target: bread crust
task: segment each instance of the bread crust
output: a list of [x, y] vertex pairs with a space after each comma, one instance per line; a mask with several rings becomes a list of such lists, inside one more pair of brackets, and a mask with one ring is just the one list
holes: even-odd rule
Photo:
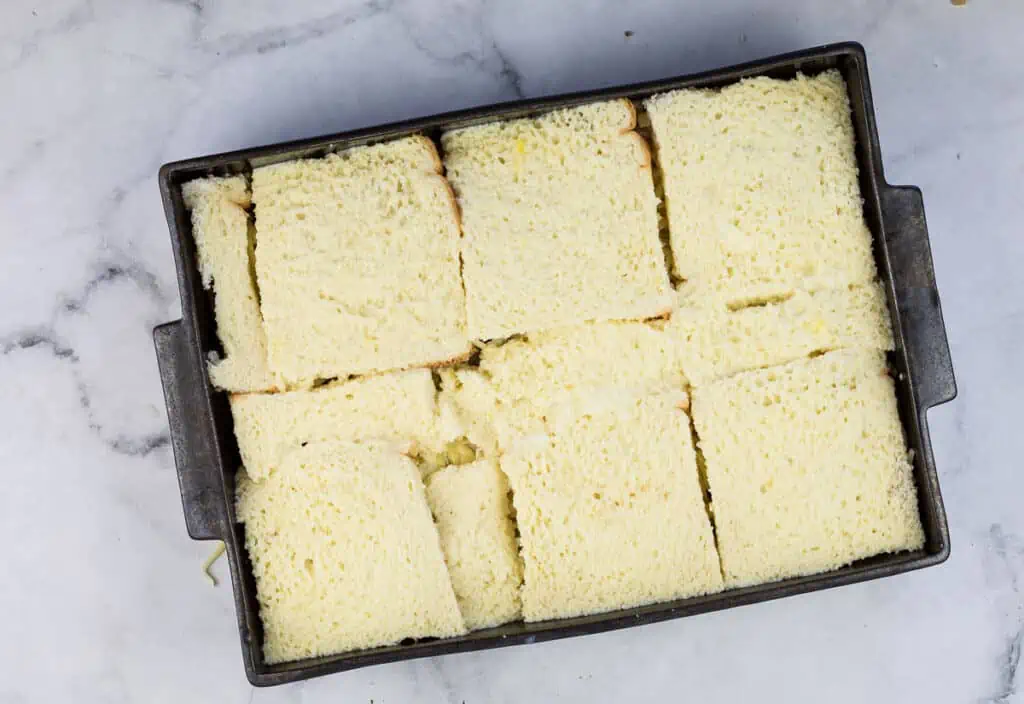
[[450, 200], [452, 211], [461, 235], [462, 220], [461, 211], [456, 194], [452, 185], [448, 179], [444, 175], [439, 173], [437, 176], [441, 181]]
[[[472, 348], [463, 353], [443, 359], [421, 364], [398, 368], [358, 374], [351, 378], [334, 377], [330, 378], [319, 378], [310, 382], [309, 385], [290, 387], [281, 386], [265, 390], [228, 393], [229, 401], [243, 400], [249, 397], [299, 391], [311, 391], [329, 384], [357, 379], [364, 379], [369, 377], [402, 372], [417, 369], [437, 369], [462, 364], [471, 358], [476, 348], [471, 342], [467, 342]], [[318, 386], [313, 386], [317, 382], [326, 382]]]
[[[469, 360], [472, 356], [476, 348], [473, 345], [473, 348], [465, 353], [444, 360], [427, 363], [424, 367], [432, 370], [463, 363]], [[472, 346], [472, 342], [468, 344]]]
[[440, 174], [443, 172], [443, 164], [436, 145], [433, 141], [424, 135], [418, 134], [412, 136], [412, 139], [416, 140], [422, 143], [426, 149], [430, 152], [432, 160], [434, 165], [433, 170], [435, 173]]
[[637, 115], [635, 106], [632, 101], [626, 98], [620, 100], [627, 111], [628, 117], [624, 126], [620, 130], [620, 134], [624, 134], [635, 129], [637, 122]]
[[637, 156], [641, 169], [651, 169], [652, 165], [652, 156], [650, 147], [644, 137], [634, 130], [624, 134], [626, 138], [631, 139], [635, 142], [638, 152]]

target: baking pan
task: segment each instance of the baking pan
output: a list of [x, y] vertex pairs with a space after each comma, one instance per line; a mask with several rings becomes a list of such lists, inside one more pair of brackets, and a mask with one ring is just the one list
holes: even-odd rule
[[[250, 683], [259, 686], [273, 685], [375, 664], [588, 634], [718, 610], [897, 574], [941, 563], [949, 556], [949, 536], [927, 425], [926, 410], [956, 397], [956, 387], [933, 269], [921, 193], [915, 186], [890, 186], [884, 179], [864, 49], [857, 43], [840, 43], [787, 54], [723, 69], [651, 82], [477, 108], [339, 134], [170, 163], [160, 168], [159, 183], [175, 255], [183, 319], [156, 327], [154, 337], [169, 418], [171, 438], [188, 532], [196, 540], [224, 540], [229, 562], [245, 671]], [[319, 157], [336, 150], [419, 132], [436, 138], [441, 130], [492, 120], [514, 118], [585, 102], [623, 97], [641, 100], [652, 94], [681, 88], [722, 86], [752, 76], [792, 78], [798, 71], [811, 75], [834, 67], [844, 75], [850, 95], [864, 212], [874, 240], [874, 250], [894, 326], [896, 351], [890, 355], [900, 414], [910, 449], [926, 541], [923, 551], [876, 556], [832, 572], [687, 599], [583, 617], [527, 624], [515, 623], [450, 639], [411, 641], [392, 646], [274, 665], [263, 661], [255, 583], [244, 544], [243, 527], [235, 522], [234, 473], [241, 466], [226, 393], [213, 390], [205, 368], [208, 353], [219, 350], [210, 295], [201, 286], [189, 216], [180, 193], [184, 182], [201, 176], [249, 173], [257, 166], [298, 158]]]

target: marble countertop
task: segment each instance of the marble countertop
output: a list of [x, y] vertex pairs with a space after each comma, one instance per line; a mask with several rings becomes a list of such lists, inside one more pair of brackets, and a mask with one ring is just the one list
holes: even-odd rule
[[[1024, 5], [1018, 0], [973, 0], [958, 8], [946, 0], [746, 3], [640, 2], [634, 4], [497, 0], [309, 2], [298, 8], [268, 0], [7, 0], [0, 5], [0, 348], [0, 457], [8, 478], [0, 495], [0, 530], [6, 538], [0, 561], [0, 702], [451, 702], [639, 700], [758, 701], [1024, 702], [1020, 660], [1024, 630], [1024, 434], [1017, 419], [1024, 390], [1024, 190]], [[952, 536], [952, 558], [940, 567], [881, 581], [599, 636], [377, 667], [270, 690], [253, 690], [243, 676], [230, 589], [210, 587], [199, 568], [212, 545], [190, 541], [185, 532], [151, 338], [153, 325], [180, 316], [172, 257], [155, 180], [158, 166], [170, 160], [337, 131], [484, 103], [663, 77], [849, 38], [866, 45], [888, 180], [922, 186], [960, 396], [929, 415]]]

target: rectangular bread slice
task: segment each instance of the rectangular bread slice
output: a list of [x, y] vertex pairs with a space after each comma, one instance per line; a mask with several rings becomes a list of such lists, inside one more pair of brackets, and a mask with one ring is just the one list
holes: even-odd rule
[[442, 135], [446, 172], [457, 194], [462, 214], [462, 243], [469, 335], [476, 339], [492, 339], [595, 320], [642, 318], [664, 315], [671, 306], [670, 285], [659, 238], [657, 210], [648, 146], [635, 131], [635, 111], [629, 100], [614, 100], [555, 111], [537, 117], [491, 123], [452, 131]]
[[465, 464], [448, 466], [432, 474], [427, 480], [427, 498], [436, 522], [443, 550], [460, 610], [469, 630], [488, 628], [519, 619], [521, 615], [520, 589], [522, 582], [522, 567], [518, 552], [507, 479], [492, 458]]
[[382, 438], [415, 443], [413, 452], [440, 451], [445, 443], [437, 431], [436, 390], [429, 370], [417, 369], [333, 383], [309, 390], [299, 390], [276, 394], [254, 394], [232, 395], [231, 402], [234, 428], [243, 465], [254, 480], [260, 481], [271, 473], [288, 453], [306, 443], [334, 440], [356, 440]]
[[871, 235], [864, 220], [849, 101], [844, 79], [833, 69], [813, 77], [799, 75], [790, 81], [756, 77], [719, 89], [687, 89], [651, 97], [645, 104], [652, 126], [663, 183], [675, 275], [699, 296], [723, 296], [730, 302], [770, 298], [799, 289], [839, 288], [877, 278], [871, 251]]
[[461, 421], [460, 432], [492, 457], [524, 435], [543, 431], [545, 413], [569, 395], [609, 388], [629, 389], [635, 392], [683, 389], [687, 384], [675, 339], [665, 331], [665, 320], [646, 322], [622, 321], [597, 322], [539, 332], [511, 339], [503, 344], [487, 344], [481, 350], [479, 370], [462, 369], [442, 372], [442, 404], [453, 410], [454, 417]]
[[894, 345], [885, 298], [878, 282], [871, 283], [840, 289], [826, 289], [811, 293], [798, 291], [782, 301], [735, 310], [723, 305], [690, 306], [684, 300], [665, 327], [666, 334], [672, 338], [684, 370], [692, 385], [699, 386], [739, 372], [781, 364], [821, 352], [850, 347], [892, 351]]
[[415, 136], [367, 147], [360, 147], [314, 160], [297, 160], [259, 168], [253, 172], [253, 197], [256, 215], [256, 264], [272, 368], [294, 384], [307, 384], [314, 379], [437, 364], [466, 356], [471, 351], [465, 331], [465, 302], [459, 271], [459, 225], [456, 205], [433, 144], [426, 137]]
[[266, 339], [252, 267], [253, 260], [251, 223], [246, 209], [250, 204], [249, 188], [243, 176], [223, 178], [211, 177], [191, 181], [183, 185], [184, 201], [191, 214], [192, 228], [203, 287], [214, 292], [214, 310], [218, 338], [223, 349], [223, 358], [209, 364], [210, 381], [218, 388], [233, 392], [273, 391], [283, 389], [283, 382], [268, 368]]
[[491, 381], [502, 398], [508, 400], [533, 399], [549, 399], [563, 391], [615, 387], [655, 391], [670, 388], [684, 389], [687, 382], [680, 365], [675, 339], [665, 333], [665, 321], [658, 320], [649, 322], [618, 321], [591, 323], [529, 334], [500, 345], [485, 345], [480, 356], [480, 369]]
[[639, 396], [620, 391], [579, 395], [552, 415], [547, 434], [527, 437], [502, 456], [501, 465], [512, 485], [524, 563], [523, 610], [526, 621], [569, 617], [720, 591], [722, 579], [711, 526], [705, 509], [683, 392]]
[[257, 483], [238, 473], [237, 517], [244, 524], [246, 545], [255, 578], [264, 634], [263, 653], [269, 664], [397, 643], [404, 638], [460, 636], [465, 630], [416, 465], [389, 443], [310, 443], [291, 452], [274, 474]]
[[744, 373], [695, 390], [693, 415], [705, 463], [726, 587], [744, 586], [830, 570], [874, 554], [921, 548], [924, 538], [918, 512], [915, 486], [897, 410], [893, 384], [887, 372], [884, 354], [878, 351], [844, 350], [778, 367]]

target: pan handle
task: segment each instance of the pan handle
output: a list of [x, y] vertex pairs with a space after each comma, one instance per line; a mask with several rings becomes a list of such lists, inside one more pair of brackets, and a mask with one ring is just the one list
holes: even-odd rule
[[213, 431], [204, 425], [205, 398], [203, 392], [205, 382], [194, 346], [189, 344], [188, 333], [182, 320], [159, 325], [153, 330], [154, 340], [170, 426], [170, 434], [187, 528], [190, 537], [197, 540], [222, 539], [228, 523], [223, 485], [218, 471], [215, 450], [212, 446]]
[[937, 289], [921, 191], [915, 186], [886, 186], [881, 194], [885, 238], [893, 274], [896, 302], [904, 332], [903, 336], [919, 408], [923, 410], [954, 399], [957, 392], [950, 352]]

